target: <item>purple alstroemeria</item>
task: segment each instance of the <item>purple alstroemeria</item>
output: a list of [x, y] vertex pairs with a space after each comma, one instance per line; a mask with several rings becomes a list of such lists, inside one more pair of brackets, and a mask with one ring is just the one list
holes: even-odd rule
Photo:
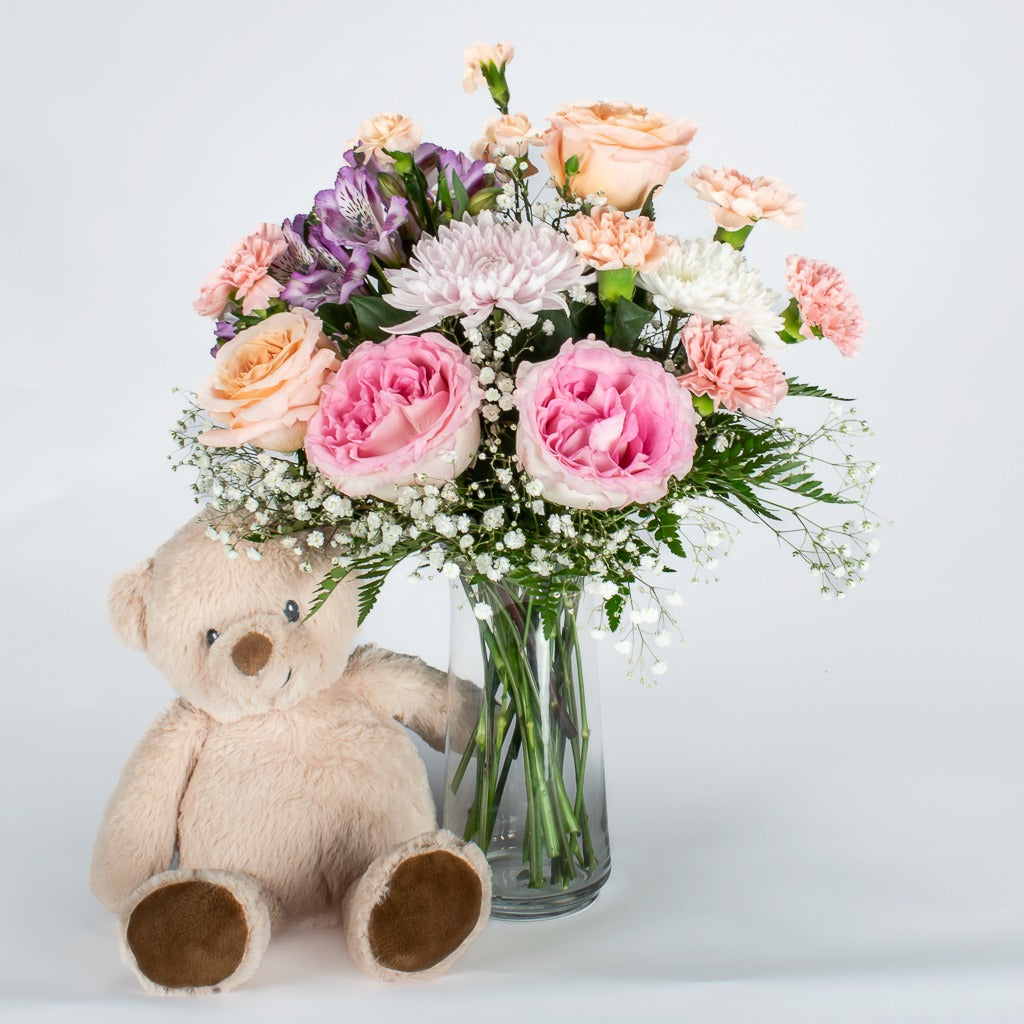
[[486, 163], [482, 160], [476, 160], [460, 152], [437, 148], [437, 158], [439, 173], [443, 173], [450, 190], [453, 188], [453, 174], [458, 176], [468, 195], [472, 196], [482, 188], [493, 183], [492, 178], [485, 170]]
[[395, 195], [386, 200], [377, 187], [375, 170], [367, 165], [358, 167], [343, 166], [339, 171], [334, 188], [321, 191], [316, 196], [314, 206], [325, 241], [347, 247], [362, 247], [389, 265], [399, 266], [404, 258], [398, 231], [408, 218], [408, 201]]
[[316, 255], [306, 243], [306, 216], [300, 214], [282, 223], [281, 228], [287, 245], [286, 249], [275, 258], [269, 269], [269, 274], [282, 284], [286, 284], [294, 273], [308, 272], [316, 264]]
[[343, 304], [362, 286], [370, 264], [370, 255], [365, 249], [357, 248], [350, 252], [334, 246], [334, 252], [317, 251], [317, 264], [329, 263], [306, 272], [294, 272], [280, 297], [293, 306], [300, 306], [315, 312], [321, 303], [328, 302]]
[[486, 163], [482, 160], [475, 160], [465, 154], [440, 147], [432, 143], [423, 143], [417, 149], [414, 155], [415, 162], [427, 179], [430, 188], [435, 194], [439, 175], [443, 173], [450, 193], [454, 195], [453, 182], [453, 175], [457, 175], [470, 197], [482, 188], [493, 185], [493, 176], [485, 171]]

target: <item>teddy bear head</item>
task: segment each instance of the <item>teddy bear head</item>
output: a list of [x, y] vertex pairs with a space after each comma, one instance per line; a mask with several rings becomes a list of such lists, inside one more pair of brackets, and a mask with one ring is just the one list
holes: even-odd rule
[[344, 671], [357, 628], [357, 585], [348, 579], [339, 585], [320, 610], [308, 616], [320, 581], [330, 568], [330, 558], [321, 551], [306, 549], [301, 557], [310, 561], [313, 572], [303, 572], [295, 553], [276, 540], [252, 548], [241, 543], [234, 558], [228, 557], [223, 544], [208, 537], [206, 524], [196, 520], [185, 525], [146, 562], [116, 577], [109, 594], [110, 620], [123, 643], [142, 650], [184, 698], [222, 722], [293, 707], [306, 697], [333, 684]]

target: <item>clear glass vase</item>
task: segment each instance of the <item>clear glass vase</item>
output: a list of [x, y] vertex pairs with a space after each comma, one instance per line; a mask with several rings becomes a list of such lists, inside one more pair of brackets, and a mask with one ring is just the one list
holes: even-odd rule
[[543, 611], [529, 590], [491, 584], [453, 587], [448, 725], [443, 826], [478, 844], [487, 856], [493, 872], [492, 916], [509, 919], [540, 918], [569, 914], [592, 903], [611, 870], [594, 642], [586, 627], [590, 611], [580, 580], [566, 587], [555, 608], [548, 604]]

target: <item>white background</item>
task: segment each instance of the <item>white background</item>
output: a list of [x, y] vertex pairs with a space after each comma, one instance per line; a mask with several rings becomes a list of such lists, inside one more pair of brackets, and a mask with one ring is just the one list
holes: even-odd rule
[[[1001, 1024], [1024, 1021], [1024, 916], [1020, 656], [1020, 292], [1020, 13], [1012, 3], [706, 3], [474, 4], [190, 2], [5, 4], [0, 184], [3, 224], [3, 607], [4, 695], [0, 1015], [14, 1021], [367, 1019], [417, 1019]], [[468, 145], [491, 110], [484, 94], [461, 93], [461, 52], [470, 43], [512, 39], [512, 106], [539, 121], [562, 102], [625, 98], [699, 121], [691, 160], [779, 176], [806, 198], [808, 224], [798, 238], [770, 224], [758, 228], [747, 250], [777, 288], [788, 251], [828, 259], [848, 272], [872, 327], [861, 357], [849, 363], [824, 344], [785, 353], [787, 371], [857, 396], [877, 435], [864, 448], [883, 465], [873, 504], [892, 521], [867, 585], [841, 603], [820, 601], [813, 581], [767, 537], [748, 530], [722, 565], [717, 586], [684, 586], [686, 647], [670, 651], [671, 672], [652, 688], [625, 681], [623, 661], [608, 650], [603, 686], [614, 874], [597, 904], [585, 914], [544, 926], [492, 924], [451, 976], [402, 990], [366, 981], [348, 962], [338, 934], [293, 933], [272, 946], [256, 979], [232, 995], [189, 1005], [147, 999], [118, 961], [111, 921], [87, 893], [88, 858], [103, 804], [128, 750], [171, 693], [143, 657], [118, 647], [105, 622], [104, 589], [115, 571], [146, 555], [192, 512], [187, 478], [169, 473], [167, 431], [179, 408], [170, 386], [196, 387], [209, 371], [209, 329], [190, 309], [199, 281], [254, 224], [307, 210], [315, 191], [331, 183], [345, 142], [363, 116], [398, 108], [447, 146]], [[410, 587], [399, 573], [367, 627], [369, 638], [446, 663], [447, 597], [443, 590]], [[658, 204], [662, 223], [684, 235], [711, 231], [711, 221], [678, 176]]]

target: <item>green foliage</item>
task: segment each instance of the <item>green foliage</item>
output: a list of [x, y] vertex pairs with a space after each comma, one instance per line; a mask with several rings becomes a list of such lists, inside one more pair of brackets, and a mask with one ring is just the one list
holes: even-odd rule
[[340, 583], [353, 572], [357, 575], [359, 583], [358, 600], [358, 625], [362, 624], [376, 603], [385, 582], [392, 569], [397, 565], [408, 552], [403, 551], [398, 557], [379, 556], [357, 560], [353, 565], [346, 567], [336, 567], [322, 580], [313, 602], [309, 615], [314, 615], [324, 604]]
[[655, 219], [654, 198], [656, 194], [662, 186], [656, 185], [647, 196], [640, 211], [640, 215], [653, 220]]
[[[794, 435], [788, 431], [716, 413], [702, 422], [701, 429], [704, 436], [699, 442], [694, 465], [686, 480], [687, 489], [693, 493], [710, 494], [739, 513], [745, 508], [764, 520], [779, 521], [778, 506], [758, 491], [781, 490], [812, 501], [836, 504], [850, 504], [848, 500], [828, 490], [808, 469], [808, 459], [793, 451]], [[708, 435], [723, 433], [730, 443], [718, 451]]]
[[680, 537], [680, 529], [682, 525], [682, 519], [668, 507], [661, 505], [656, 506], [648, 525], [655, 540], [665, 545], [672, 553], [681, 558], [686, 558], [687, 554]]
[[654, 310], [646, 309], [627, 299], [620, 299], [615, 305], [611, 323], [610, 337], [606, 338], [609, 344], [616, 348], [632, 351], [643, 330], [656, 314]]
[[397, 325], [409, 319], [412, 315], [407, 311], [398, 309], [388, 304], [382, 296], [352, 295], [349, 301], [357, 321], [361, 338], [380, 342], [390, 336], [383, 328]]
[[794, 377], [787, 377], [788, 396], [814, 397], [842, 402], [853, 402], [852, 398], [843, 397], [833, 394], [822, 388], [802, 382]]

